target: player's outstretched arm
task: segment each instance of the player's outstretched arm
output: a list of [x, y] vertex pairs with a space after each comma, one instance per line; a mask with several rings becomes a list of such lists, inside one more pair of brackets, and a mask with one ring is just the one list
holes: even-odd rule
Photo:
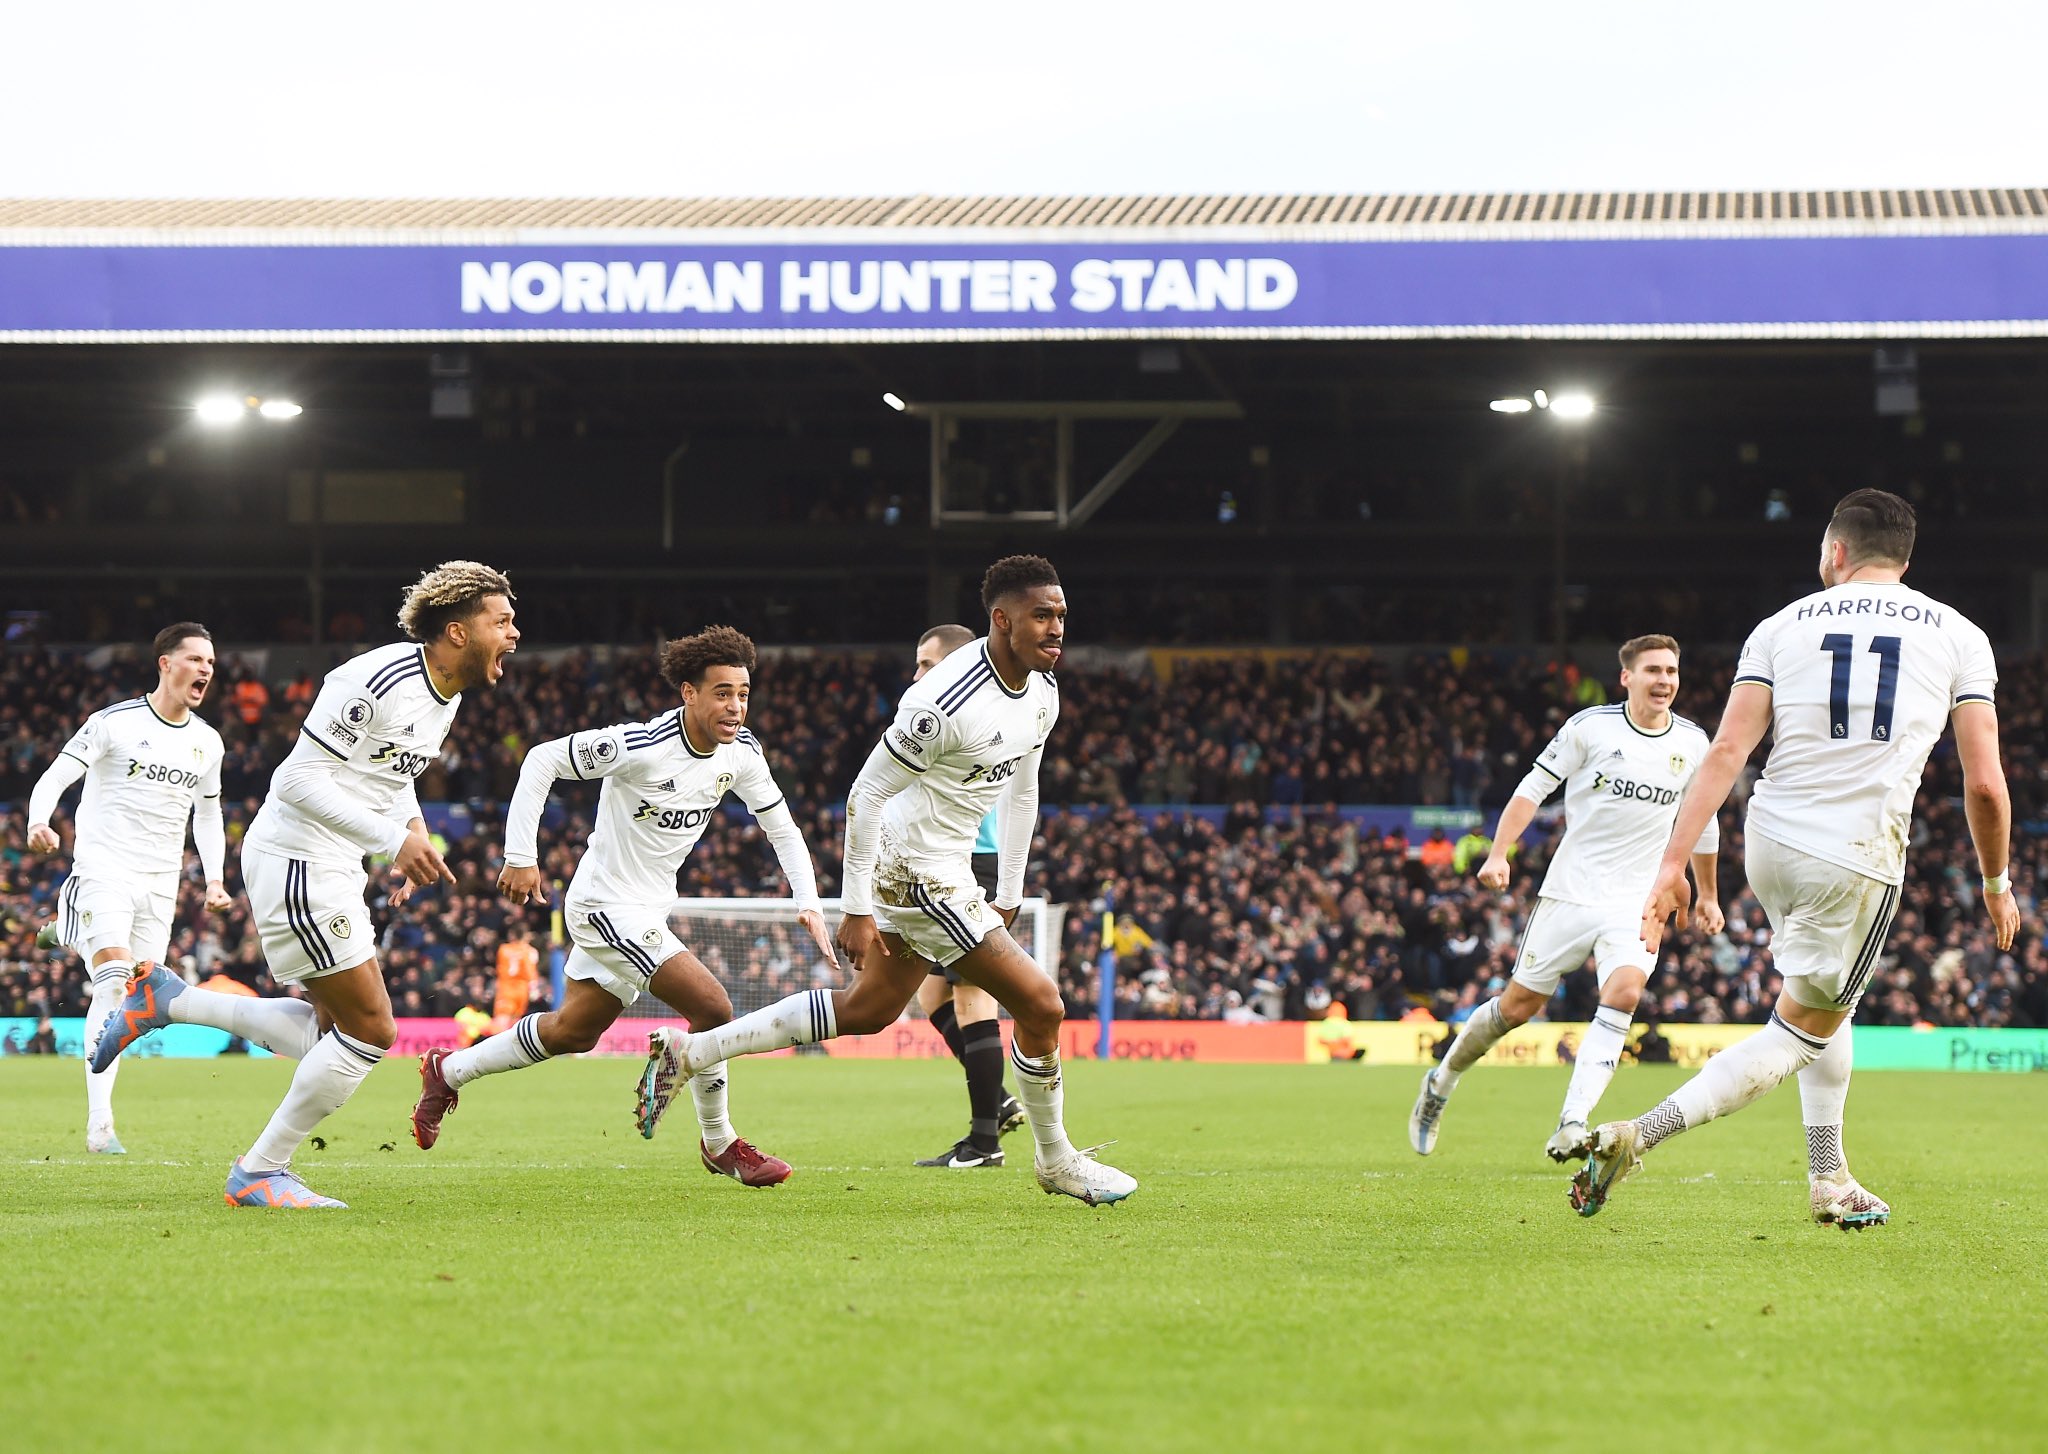
[[1718, 891], [1718, 851], [1697, 851], [1692, 855], [1691, 862], [1696, 892], [1694, 916], [1701, 932], [1709, 936], [1719, 934], [1725, 926], [1725, 915], [1720, 903]]
[[1039, 774], [1043, 750], [1042, 742], [1021, 761], [1010, 785], [997, 805], [998, 872], [996, 893], [993, 904], [1006, 927], [1012, 925], [1021, 906], [1030, 849], [1038, 826]]
[[881, 813], [888, 801], [912, 785], [921, 773], [888, 748], [886, 737], [874, 747], [850, 790], [847, 798], [841, 887], [843, 914], [837, 940], [856, 970], [867, 952], [889, 953], [874, 924], [873, 878], [878, 854]]
[[1562, 727], [1536, 759], [1505, 805], [1490, 845], [1488, 856], [1476, 874], [1481, 884], [1494, 891], [1506, 890], [1511, 877], [1508, 857], [1533, 820], [1538, 808], [1583, 764], [1585, 752], [1574, 718]]
[[87, 764], [66, 750], [58, 754], [32, 788], [28, 809], [27, 846], [32, 852], [55, 853], [61, 845], [59, 837], [49, 823], [63, 794], [87, 774]]
[[1772, 691], [1761, 682], [1738, 682], [1732, 689], [1718, 731], [1683, 800], [1643, 914], [1642, 933], [1645, 944], [1654, 953], [1661, 944], [1666, 920], [1676, 914], [1678, 928], [1686, 927], [1691, 901], [1691, 887], [1685, 876], [1686, 863], [1714, 820], [1741, 770], [1770, 727], [1772, 716]]
[[[540, 819], [555, 780], [577, 775], [573, 735], [538, 743], [526, 753], [507, 814], [504, 851], [505, 863], [497, 883], [500, 893], [512, 902], [546, 904], [547, 895], [540, 885], [537, 838]], [[625, 757], [615, 744], [608, 760], [614, 764]]]
[[203, 793], [194, 799], [192, 821], [192, 837], [201, 862], [206, 884], [205, 908], [210, 912], [222, 913], [233, 904], [224, 884], [226, 840], [225, 827], [216, 768], [212, 794]]
[[773, 850], [790, 889], [799, 921], [836, 971], [840, 966], [824, 921], [813, 860], [802, 832], [785, 801], [779, 801], [772, 806], [755, 814], [756, 821]]
[[2009, 790], [2001, 766], [1995, 705], [1984, 701], [1968, 701], [1956, 706], [1952, 717], [1964, 778], [1964, 800], [1966, 817], [1982, 874], [1984, 900], [2000, 951], [2011, 949], [2020, 914], [2008, 880], [2011, 813]]
[[[1528, 798], [1519, 787], [1502, 811], [1485, 860], [1477, 871], [1477, 878], [1482, 885], [1497, 892], [1505, 890], [1512, 878], [1508, 856], [1532, 822], [1541, 802]], [[1525, 778], [1524, 787], [1530, 786]]]

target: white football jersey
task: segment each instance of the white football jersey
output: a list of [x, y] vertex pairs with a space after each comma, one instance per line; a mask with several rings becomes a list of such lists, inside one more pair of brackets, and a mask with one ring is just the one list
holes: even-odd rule
[[[1698, 725], [1676, 714], [1656, 733], [1645, 732], [1628, 716], [1625, 703], [1583, 710], [1567, 721], [1536, 761], [1516, 794], [1540, 802], [1562, 783], [1566, 828], [1539, 890], [1540, 896], [1574, 904], [1639, 910], [1653, 882], [1685, 792], [1704, 759], [1710, 740]], [[1693, 852], [1718, 852], [1718, 824], [1711, 818]]]
[[[461, 702], [460, 693], [444, 699], [432, 683], [422, 646], [408, 642], [374, 649], [336, 667], [327, 676], [301, 728], [301, 735], [325, 751], [336, 787], [360, 807], [399, 828], [418, 812], [413, 783], [438, 757]], [[264, 801], [245, 838], [245, 846], [318, 863], [359, 868], [367, 847], [344, 837], [273, 792]]]
[[1023, 688], [1013, 692], [994, 671], [985, 640], [955, 650], [905, 692], [892, 725], [884, 732], [883, 747], [918, 780], [886, 803], [882, 815], [884, 831], [911, 865], [941, 865], [964, 875], [983, 824], [1025, 759], [1042, 748], [1059, 714], [1058, 685], [1050, 673], [1032, 673]]
[[[645, 906], [666, 905], [678, 895], [677, 873], [730, 791], [758, 818], [785, 801], [756, 737], [742, 728], [736, 740], [700, 753], [688, 742], [680, 707], [648, 722], [618, 724], [565, 737], [570, 778], [603, 780], [593, 829], [566, 896], [575, 903]], [[533, 862], [544, 787], [531, 803], [516, 794], [507, 822], [507, 861]]]
[[1779, 843], [1891, 884], [1902, 883], [1913, 802], [1930, 752], [1955, 707], [1966, 700], [1992, 701], [1998, 673], [1986, 634], [1958, 611], [1900, 583], [1857, 583], [1816, 592], [1781, 609], [1754, 629], [1739, 658], [1735, 683], [1760, 682], [1773, 692], [1772, 744], [1764, 773], [1749, 802], [1747, 826]]
[[111, 877], [181, 871], [187, 828], [198, 797], [220, 797], [223, 742], [216, 729], [193, 714], [177, 725], [162, 719], [146, 696], [115, 704], [91, 715], [61, 751], [87, 765], [76, 827], [73, 872], [82, 877]]

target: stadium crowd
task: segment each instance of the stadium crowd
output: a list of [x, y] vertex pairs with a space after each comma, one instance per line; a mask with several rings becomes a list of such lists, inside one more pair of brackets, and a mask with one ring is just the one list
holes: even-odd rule
[[[1308, 657], [1192, 656], [1166, 672], [1062, 671], [1062, 716], [1041, 774], [1043, 816], [1029, 890], [1069, 906], [1058, 966], [1072, 1011], [1093, 1012], [1103, 908], [1114, 906], [1120, 1015], [1151, 1018], [1305, 1018], [1340, 1000], [1353, 1018], [1457, 1017], [1501, 987], [1552, 841], [1552, 828], [1531, 829], [1509, 893], [1485, 892], [1472, 877], [1494, 817], [1554, 728], [1574, 707], [1606, 700], [1603, 684], [1517, 654], [1417, 654], [1396, 665], [1364, 653]], [[458, 882], [379, 916], [380, 952], [399, 1014], [443, 1015], [491, 1002], [496, 946], [522, 931], [547, 941], [546, 917], [508, 906], [491, 891], [502, 856], [497, 831], [527, 745], [588, 725], [652, 717], [673, 704], [649, 651], [517, 658], [500, 689], [466, 702], [446, 752], [419, 782], [420, 799], [467, 804], [470, 831], [452, 831], [444, 852]], [[2012, 953], [1993, 950], [1981, 911], [1952, 748], [1937, 747], [1920, 799], [1905, 897], [1879, 976], [1859, 1015], [1865, 1023], [2048, 1026], [2048, 963], [2040, 907], [2048, 876], [2047, 658], [2007, 662], [1998, 696], [2016, 824], [2012, 873], [2025, 917]], [[67, 865], [27, 854], [22, 808], [33, 780], [125, 668], [17, 651], [0, 675], [0, 1016], [79, 1015], [88, 993], [75, 959], [32, 947]], [[908, 672], [893, 656], [798, 652], [762, 662], [750, 717], [807, 834], [827, 895], [837, 890], [840, 799], [891, 712]], [[1742, 879], [1742, 784], [1723, 817], [1722, 892], [1729, 923], [1720, 936], [1679, 933], [1639, 1012], [1646, 1020], [1754, 1021], [1775, 993], [1765, 921]], [[265, 682], [227, 659], [205, 709], [228, 743], [223, 779], [231, 842], [237, 842], [316, 692], [312, 677]], [[788, 932], [773, 927], [698, 945], [744, 1007], [831, 976]], [[197, 876], [188, 879], [170, 958], [191, 976], [222, 975], [270, 993], [244, 900], [218, 919], [203, 915]], [[759, 830], [737, 809], [703, 839], [684, 870], [683, 893], [702, 896], [778, 896], [787, 891]], [[563, 782], [542, 838], [547, 877], [565, 885], [588, 827], [593, 787]], [[1437, 804], [1475, 809], [1484, 822], [1462, 838], [1441, 829], [1412, 841], [1392, 815], [1355, 811], [1360, 804]], [[1731, 664], [1694, 660], [1679, 705], [1711, 729]], [[1593, 1006], [1590, 976], [1571, 977], [1553, 1014], [1584, 1019]]]

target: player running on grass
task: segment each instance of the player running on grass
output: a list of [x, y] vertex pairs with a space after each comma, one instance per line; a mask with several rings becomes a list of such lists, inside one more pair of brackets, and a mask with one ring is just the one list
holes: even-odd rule
[[[515, 903], [543, 903], [536, 835], [548, 792], [558, 779], [603, 780], [595, 824], [566, 896], [564, 915], [572, 941], [561, 1007], [524, 1016], [510, 1029], [457, 1052], [429, 1049], [421, 1063], [422, 1092], [412, 1116], [416, 1144], [431, 1149], [463, 1086], [482, 1076], [525, 1068], [556, 1055], [587, 1052], [643, 992], [655, 995], [700, 1030], [726, 1023], [733, 1013], [726, 991], [667, 925], [682, 865], [730, 791], [748, 806], [777, 855], [803, 924], [836, 970], [809, 851], [755, 737], [744, 728], [756, 651], [753, 641], [730, 626], [716, 626], [666, 644], [659, 659], [663, 677], [681, 693], [681, 706], [649, 722], [616, 725], [544, 742], [528, 751], [508, 814], [501, 892]], [[706, 1169], [754, 1187], [786, 1181], [791, 1167], [738, 1137], [728, 1119], [727, 1077], [722, 1066], [690, 1080], [701, 1130], [700, 1154]], [[636, 1118], [643, 1136], [651, 1137], [674, 1087], [655, 1083], [645, 1077]]]
[[1878, 965], [1900, 897], [1915, 794], [1932, 747], [1952, 720], [1965, 782], [1965, 808], [1996, 944], [2009, 949], [2020, 917], [2007, 875], [2011, 803], [1999, 759], [1993, 654], [1986, 635], [1958, 611], [1902, 584], [1917, 533], [1910, 504], [1884, 491], [1862, 488], [1842, 498], [1823, 537], [1819, 573], [1824, 587], [1761, 622], [1743, 648], [1719, 732], [1682, 807], [1642, 914], [1642, 933], [1654, 948], [1671, 914], [1683, 928], [1689, 903], [1682, 850], [1711, 818], [1767, 730], [1774, 744], [1748, 806], [1745, 838], [1747, 879], [1773, 925], [1772, 954], [1784, 987], [1767, 1026], [1709, 1060], [1701, 1072], [1645, 1116], [1598, 1127], [1587, 1166], [1573, 1178], [1573, 1205], [1592, 1216], [1648, 1150], [1675, 1135], [1742, 1108], [1796, 1073], [1808, 1140], [1810, 1207], [1816, 1221], [1858, 1229], [1887, 1221], [1890, 1208], [1849, 1173], [1840, 1135], [1852, 1063], [1850, 1020]]
[[120, 1008], [93, 1050], [94, 1068], [102, 1071], [132, 1042], [170, 1022], [212, 1025], [299, 1062], [285, 1099], [255, 1143], [231, 1168], [224, 1195], [230, 1206], [340, 1208], [346, 1204], [311, 1191], [291, 1169], [291, 1157], [314, 1127], [346, 1103], [395, 1040], [395, 1025], [366, 907], [365, 854], [386, 854], [403, 880], [388, 902], [401, 905], [415, 888], [454, 879], [429, 838], [413, 782], [439, 755], [465, 691], [495, 685], [518, 641], [510, 586], [504, 575], [472, 561], [451, 561], [428, 572], [407, 591], [397, 619], [410, 641], [370, 651], [330, 671], [242, 844], [242, 873], [271, 977], [282, 985], [301, 985], [311, 1001], [229, 995], [191, 987], [155, 964], [138, 964]]
[[[1016, 1021], [1012, 1061], [1036, 1143], [1035, 1170], [1041, 1188], [1093, 1204], [1119, 1201], [1136, 1191], [1136, 1180], [1072, 1145], [1064, 1129], [1058, 1034], [1064, 1010], [1055, 984], [1010, 937], [1036, 824], [1039, 762], [1059, 709], [1053, 673], [1062, 651], [1068, 607], [1052, 564], [1037, 556], [1010, 556], [996, 562], [984, 578], [982, 596], [992, 623], [987, 638], [951, 654], [905, 693], [895, 719], [861, 770], [848, 797], [840, 945], [858, 973], [850, 990], [811, 990], [703, 1033], [655, 1032], [649, 1069], [659, 1076], [698, 1075], [731, 1058], [853, 1034], [878, 1033], [901, 1016], [932, 963], [955, 967], [964, 981], [989, 991]], [[999, 808], [1001, 862], [994, 908], [973, 879], [971, 857], [978, 826], [991, 807]]]
[[[83, 1039], [88, 1051], [120, 1003], [137, 960], [161, 961], [166, 954], [176, 910], [188, 820], [206, 879], [205, 908], [218, 913], [232, 904], [224, 884], [225, 832], [220, 802], [223, 747], [218, 731], [195, 715], [214, 675], [215, 656], [210, 634], [198, 623], [180, 622], [159, 632], [153, 643], [160, 679], [149, 694], [92, 713], [35, 784], [29, 800], [27, 846], [34, 853], [55, 853], [61, 844], [49, 821], [64, 792], [82, 777], [85, 785], [76, 817], [72, 870], [57, 898], [57, 919], [37, 936], [39, 948], [62, 944], [85, 960], [93, 989]], [[125, 1155], [115, 1130], [111, 1099], [119, 1062], [110, 1062], [103, 1071], [87, 1066], [87, 1149], [95, 1154]]]
[[[1025, 1123], [1023, 1107], [1005, 1090], [1003, 1052], [996, 1001], [985, 991], [959, 980], [957, 968], [932, 967], [916, 992], [920, 1006], [963, 1069], [970, 1106], [970, 1133], [935, 1156], [918, 1160], [916, 1166], [955, 1169], [998, 1168], [1005, 1163], [999, 1138]], [[921, 680], [955, 650], [976, 640], [972, 631], [961, 624], [933, 626], [916, 644], [914, 682]], [[998, 890], [997, 813], [992, 810], [979, 823], [971, 862], [976, 883], [989, 895]]]
[[[1484, 1003], [1471, 1015], [1440, 1065], [1426, 1073], [1409, 1121], [1410, 1143], [1419, 1155], [1433, 1152], [1445, 1108], [1461, 1077], [1501, 1038], [1546, 1005], [1562, 976], [1594, 958], [1601, 1004], [1580, 1046], [1557, 1126], [1544, 1150], [1558, 1163], [1587, 1154], [1589, 1115], [1613, 1077], [1640, 996], [1658, 958], [1640, 934], [1641, 903], [1684, 790], [1704, 758], [1709, 739], [1696, 724], [1671, 712], [1680, 681], [1678, 643], [1667, 635], [1646, 635], [1627, 641], [1619, 651], [1625, 703], [1586, 710], [1570, 718], [1531, 768], [1502, 812], [1493, 843], [1477, 877], [1489, 890], [1504, 891], [1510, 879], [1508, 856], [1545, 798], [1563, 786], [1567, 827], [1527, 920], [1511, 982], [1503, 994]], [[1717, 896], [1718, 828], [1710, 818], [1690, 851], [1700, 893], [1700, 925], [1711, 936], [1723, 927]]]

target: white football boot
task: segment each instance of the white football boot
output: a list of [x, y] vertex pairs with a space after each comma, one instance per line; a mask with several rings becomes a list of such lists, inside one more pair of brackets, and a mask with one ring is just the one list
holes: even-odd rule
[[1821, 1225], [1834, 1224], [1847, 1231], [1882, 1225], [1888, 1221], [1890, 1210], [1888, 1204], [1861, 1186], [1847, 1168], [1830, 1176], [1810, 1177], [1810, 1194], [1812, 1217]]
[[1047, 1194], [1061, 1194], [1076, 1198], [1091, 1206], [1116, 1203], [1132, 1195], [1139, 1187], [1137, 1181], [1126, 1173], [1096, 1160], [1092, 1153], [1101, 1146], [1084, 1150], [1073, 1150], [1054, 1161], [1035, 1160], [1035, 1173], [1038, 1183]]
[[1440, 1117], [1448, 1103], [1448, 1097], [1434, 1092], [1434, 1067], [1426, 1071], [1409, 1119], [1409, 1134], [1411, 1145], [1418, 1155], [1428, 1155], [1433, 1152], [1438, 1138]]
[[1584, 1122], [1578, 1121], [1561, 1123], [1556, 1131], [1546, 1144], [1545, 1151], [1552, 1161], [1561, 1164], [1572, 1160], [1587, 1158], [1592, 1136]]
[[1588, 1163], [1572, 1178], [1570, 1196], [1572, 1207], [1583, 1217], [1592, 1217], [1603, 1207], [1613, 1186], [1626, 1179], [1641, 1167], [1642, 1159], [1642, 1132], [1634, 1120], [1603, 1124], [1595, 1131], [1588, 1149]]

